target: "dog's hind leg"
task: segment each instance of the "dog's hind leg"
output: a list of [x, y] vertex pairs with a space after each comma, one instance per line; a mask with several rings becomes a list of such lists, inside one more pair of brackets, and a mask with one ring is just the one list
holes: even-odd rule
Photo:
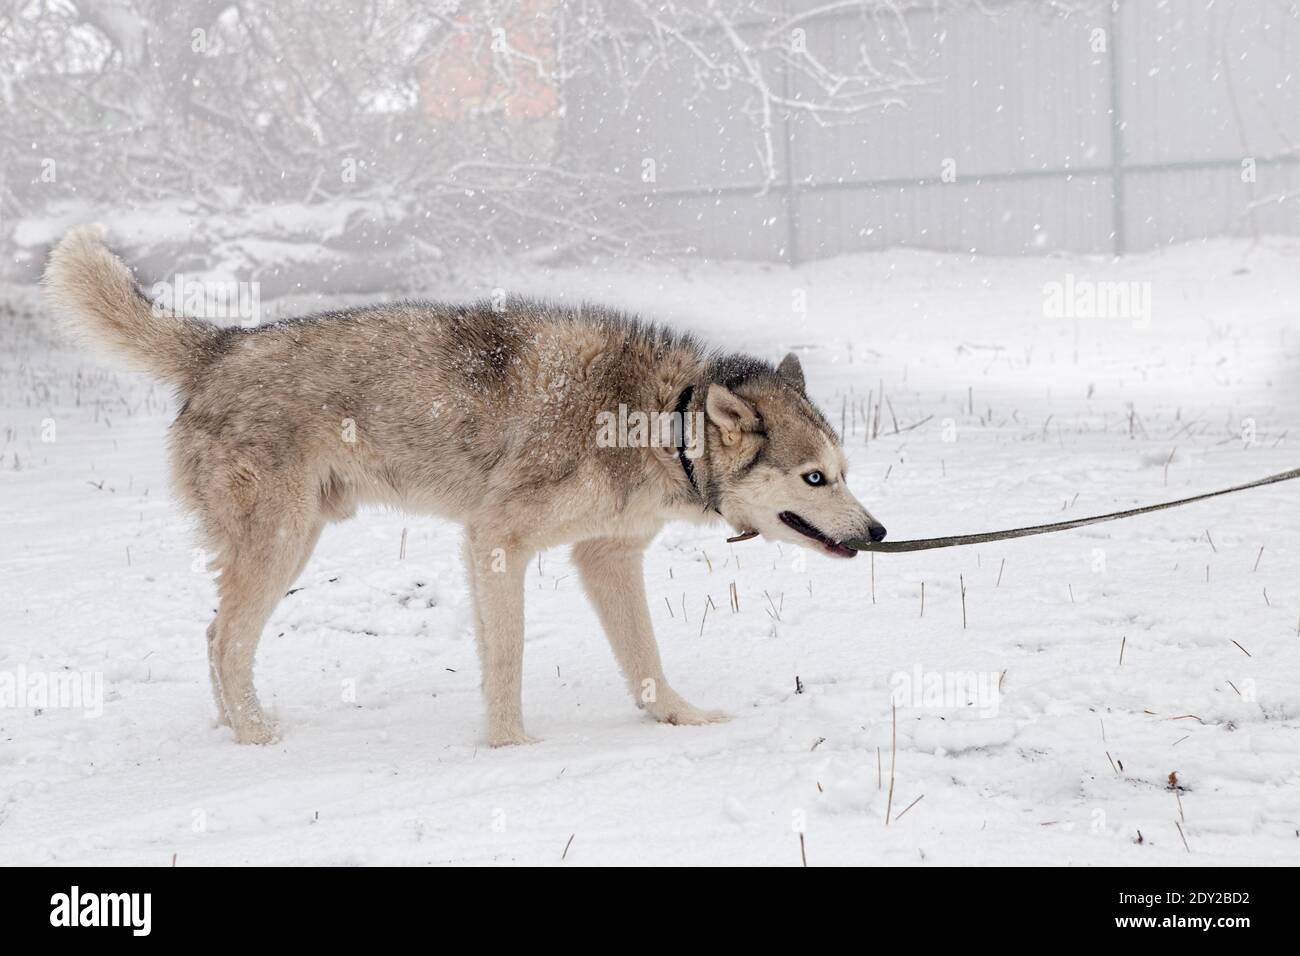
[[482, 674], [482, 690], [487, 711], [488, 741], [493, 747], [534, 742], [524, 731], [522, 715], [522, 671], [524, 632], [524, 575], [532, 553], [478, 530], [467, 528], [464, 553], [471, 589]]
[[[218, 725], [231, 726], [231, 724], [221, 689], [221, 683], [217, 660], [216, 647], [217, 619], [210, 623], [206, 633], [210, 679], [211, 679], [218, 716]], [[298, 566], [288, 581], [291, 585], [301, 575], [313, 551], [325, 524], [325, 521], [318, 521], [303, 549]]]
[[301, 551], [301, 555], [296, 568], [289, 578], [286, 587], [286, 594], [290, 587], [300, 577], [313, 553], [321, 535], [326, 522], [322, 520], [317, 519], [314, 525], [309, 532]]
[[240, 743], [267, 743], [274, 739], [274, 729], [263, 713], [253, 685], [253, 668], [257, 644], [267, 619], [305, 564], [322, 526], [310, 504], [269, 481], [262, 483], [255, 506], [236, 522], [235, 531], [222, 551], [221, 573], [217, 581], [220, 600], [217, 617], [209, 631], [210, 666], [218, 702], [219, 719], [229, 723]]
[[713, 723], [727, 719], [726, 713], [714, 710], [702, 710], [691, 705], [672, 689], [664, 676], [645, 596], [642, 563], [645, 541], [603, 538], [584, 541], [574, 546], [573, 555], [584, 589], [595, 608], [636, 703], [661, 722], [680, 725]]
[[221, 689], [221, 685], [217, 663], [216, 648], [217, 620], [214, 618], [207, 628], [206, 637], [210, 679], [217, 710], [217, 716], [218, 724], [222, 726], [230, 726], [230, 721]]

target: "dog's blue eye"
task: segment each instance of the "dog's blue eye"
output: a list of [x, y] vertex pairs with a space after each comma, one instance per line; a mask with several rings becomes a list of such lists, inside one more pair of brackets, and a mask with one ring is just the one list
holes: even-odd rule
[[824, 484], [825, 480], [823, 474], [818, 471], [813, 471], [803, 475], [805, 482], [811, 486], [820, 486]]

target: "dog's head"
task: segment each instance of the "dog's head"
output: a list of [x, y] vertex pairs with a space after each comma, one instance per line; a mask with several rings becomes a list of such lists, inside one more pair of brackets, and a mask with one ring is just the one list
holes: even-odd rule
[[738, 531], [757, 531], [767, 538], [795, 543], [839, 557], [854, 557], [857, 543], [883, 540], [886, 530], [851, 493], [846, 482], [847, 461], [834, 429], [805, 395], [803, 371], [796, 355], [790, 352], [774, 372], [771, 367], [751, 368], [707, 387], [704, 403], [709, 500]]

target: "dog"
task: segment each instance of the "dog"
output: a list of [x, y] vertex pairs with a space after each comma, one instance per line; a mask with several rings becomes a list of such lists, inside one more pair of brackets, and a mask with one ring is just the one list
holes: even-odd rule
[[[219, 591], [219, 608], [207, 631], [208, 662], [219, 719], [241, 743], [266, 744], [276, 737], [253, 688], [253, 664], [259, 636], [272, 611], [306, 565], [324, 525], [351, 517], [362, 504], [380, 504], [462, 523], [490, 745], [526, 744], [521, 698], [525, 570], [537, 551], [566, 543], [637, 705], [661, 722], [687, 726], [724, 720], [725, 714], [692, 706], [670, 686], [663, 671], [644, 592], [642, 551], [668, 521], [724, 522], [743, 536], [761, 535], [845, 559], [886, 532], [846, 486], [846, 459], [834, 429], [807, 397], [800, 361], [792, 352], [775, 366], [755, 358], [709, 350], [697, 338], [597, 306], [563, 307], [522, 298], [464, 306], [411, 302], [363, 307], [245, 328], [220, 326], [161, 309], [146, 296], [125, 264], [107, 249], [97, 226], [72, 230], [50, 254], [42, 284], [51, 304], [88, 343], [174, 386], [183, 402], [170, 431], [170, 460], [178, 495], [195, 516]], [[669, 420], [669, 441], [646, 441], [644, 422]], [[611, 415], [634, 426], [610, 439]]]

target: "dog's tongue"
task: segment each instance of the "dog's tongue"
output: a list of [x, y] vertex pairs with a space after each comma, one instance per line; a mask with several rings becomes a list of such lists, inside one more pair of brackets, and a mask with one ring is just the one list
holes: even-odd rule
[[852, 538], [840, 542], [840, 546], [855, 552], [870, 550], [873, 542], [865, 538]]

